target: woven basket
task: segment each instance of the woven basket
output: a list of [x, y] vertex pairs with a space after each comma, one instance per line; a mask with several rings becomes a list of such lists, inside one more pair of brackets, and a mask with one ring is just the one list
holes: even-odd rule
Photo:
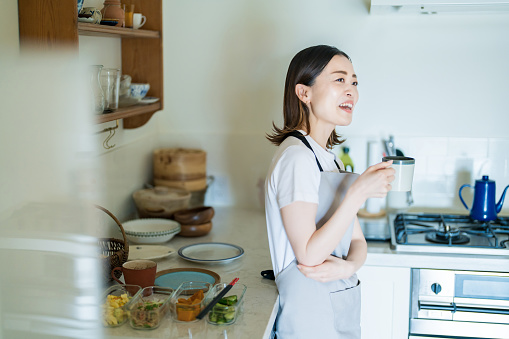
[[[103, 211], [111, 217], [116, 223], [122, 232], [123, 240], [112, 238], [102, 238], [98, 239], [100, 248], [101, 249], [102, 259], [103, 275], [107, 282], [114, 281], [110, 274], [115, 267], [121, 267], [127, 261], [129, 252], [129, 247], [126, 235], [123, 226], [115, 216], [110, 211], [100, 206], [96, 205], [94, 206]], [[121, 277], [122, 272], [117, 270], [114, 273], [117, 279]]]

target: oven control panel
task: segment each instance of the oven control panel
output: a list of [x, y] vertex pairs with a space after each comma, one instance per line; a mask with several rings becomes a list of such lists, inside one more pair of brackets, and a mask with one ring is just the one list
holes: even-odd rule
[[453, 271], [426, 269], [420, 269], [419, 272], [418, 282], [414, 281], [414, 284], [418, 283], [418, 290], [419, 300], [433, 300], [445, 302], [453, 302], [455, 283], [455, 272]]

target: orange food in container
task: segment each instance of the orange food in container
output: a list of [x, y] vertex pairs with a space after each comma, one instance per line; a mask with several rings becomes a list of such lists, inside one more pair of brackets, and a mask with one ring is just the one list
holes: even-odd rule
[[204, 301], [211, 288], [211, 284], [204, 282], [183, 282], [175, 292], [172, 298], [171, 303], [172, 315], [173, 319], [179, 322], [192, 322], [197, 320], [196, 317], [205, 306]]

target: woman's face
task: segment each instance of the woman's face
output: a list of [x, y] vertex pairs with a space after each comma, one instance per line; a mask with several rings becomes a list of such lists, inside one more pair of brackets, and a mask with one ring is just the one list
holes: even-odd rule
[[319, 124], [325, 124], [324, 127], [347, 126], [352, 122], [352, 114], [355, 106], [358, 100], [357, 79], [352, 64], [346, 57], [342, 56], [336, 55], [330, 61], [321, 73], [315, 80], [315, 82], [309, 89], [310, 99], [308, 104], [311, 108], [310, 123], [314, 125]]

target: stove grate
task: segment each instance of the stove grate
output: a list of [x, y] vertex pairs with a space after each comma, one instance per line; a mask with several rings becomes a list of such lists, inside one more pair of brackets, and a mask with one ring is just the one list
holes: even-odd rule
[[[402, 213], [397, 215], [394, 221], [394, 227], [397, 244], [408, 245], [443, 246], [456, 247], [454, 246], [484, 248], [509, 248], [509, 217], [501, 217], [495, 221], [487, 222], [481, 222], [473, 220], [467, 215], [437, 214], [420, 214]], [[442, 242], [436, 242], [438, 237]]]

